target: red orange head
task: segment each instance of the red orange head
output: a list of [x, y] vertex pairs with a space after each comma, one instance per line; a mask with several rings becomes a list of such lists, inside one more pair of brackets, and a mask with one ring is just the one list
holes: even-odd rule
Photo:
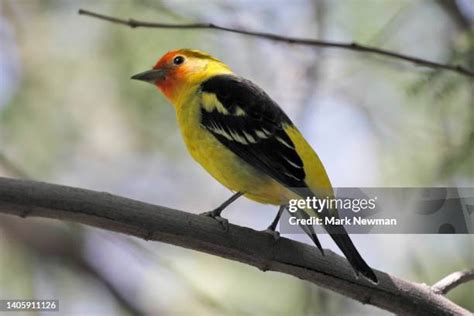
[[142, 80], [153, 84], [157, 86], [169, 100], [173, 102], [177, 94], [185, 88], [190, 88], [199, 83], [204, 79], [219, 72], [225, 72], [229, 73], [230, 69], [223, 63], [211, 56], [201, 51], [185, 49], [179, 49], [167, 53], [161, 57], [152, 69], [133, 76], [132, 79]]

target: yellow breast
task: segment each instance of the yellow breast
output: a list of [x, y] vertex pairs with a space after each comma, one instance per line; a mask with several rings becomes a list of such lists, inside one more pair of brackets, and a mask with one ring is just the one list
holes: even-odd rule
[[200, 105], [201, 95], [195, 94], [193, 96], [181, 99], [187, 101], [181, 103], [176, 106], [178, 123], [186, 146], [192, 157], [209, 173], [218, 181], [229, 189], [236, 192], [244, 192], [246, 197], [261, 203], [280, 205], [287, 202], [289, 195], [294, 195], [277, 182], [271, 178], [254, 168], [241, 159], [217, 140], [213, 135], [201, 126], [200, 121], [201, 112]]

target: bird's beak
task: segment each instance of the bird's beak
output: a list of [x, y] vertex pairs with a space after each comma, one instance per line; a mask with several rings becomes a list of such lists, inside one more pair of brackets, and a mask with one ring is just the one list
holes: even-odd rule
[[164, 78], [167, 72], [163, 69], [150, 69], [152, 70], [145, 71], [132, 76], [131, 79], [145, 81], [150, 83], [153, 84], [157, 81], [158, 81]]

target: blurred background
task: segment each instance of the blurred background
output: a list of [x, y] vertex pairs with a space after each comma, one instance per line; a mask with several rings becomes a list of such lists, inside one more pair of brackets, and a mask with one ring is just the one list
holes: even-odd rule
[[[207, 21], [232, 27], [272, 32], [283, 35], [362, 43], [445, 63], [458, 63], [474, 69], [474, 0], [302, 0], [154, 1], [150, 0], [84, 1], [0, 0], [0, 176], [27, 178], [107, 192], [196, 213], [212, 209], [231, 194], [190, 158], [181, 140], [173, 109], [152, 86], [129, 80], [131, 75], [148, 69], [168, 50], [185, 47], [205, 50], [229, 64], [235, 72], [259, 84], [282, 106], [320, 155], [334, 186], [406, 186], [474, 186], [474, 88], [472, 79], [454, 73], [418, 67], [408, 63], [354, 52], [297, 46], [228, 33], [198, 30], [131, 29], [76, 14], [79, 8], [120, 17], [165, 22]], [[265, 272], [234, 262], [161, 243], [145, 241], [97, 229], [50, 220], [21, 219], [0, 214], [0, 298], [59, 298], [61, 314], [108, 315], [150, 314], [173, 315], [385, 315], [383, 311], [353, 301], [300, 280], [279, 273]], [[474, 266], [474, 239], [472, 235], [358, 235], [352, 238], [365, 258], [373, 267], [413, 281], [431, 284], [454, 271]], [[241, 199], [224, 212], [231, 222], [261, 230], [268, 226], [277, 209]], [[473, 311], [474, 282], [453, 290], [447, 297]], [[323, 246], [337, 251], [326, 235], [321, 237]], [[310, 243], [304, 235], [285, 236]]]

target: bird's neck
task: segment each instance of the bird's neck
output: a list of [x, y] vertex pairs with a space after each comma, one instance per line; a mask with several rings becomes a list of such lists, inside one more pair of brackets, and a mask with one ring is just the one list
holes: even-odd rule
[[177, 109], [187, 104], [195, 96], [199, 89], [201, 84], [210, 78], [218, 75], [227, 74], [231, 74], [233, 73], [226, 65], [218, 67], [209, 67], [202, 71], [188, 74], [182, 80], [170, 79], [162, 83], [159, 88], [166, 97], [175, 107]]

